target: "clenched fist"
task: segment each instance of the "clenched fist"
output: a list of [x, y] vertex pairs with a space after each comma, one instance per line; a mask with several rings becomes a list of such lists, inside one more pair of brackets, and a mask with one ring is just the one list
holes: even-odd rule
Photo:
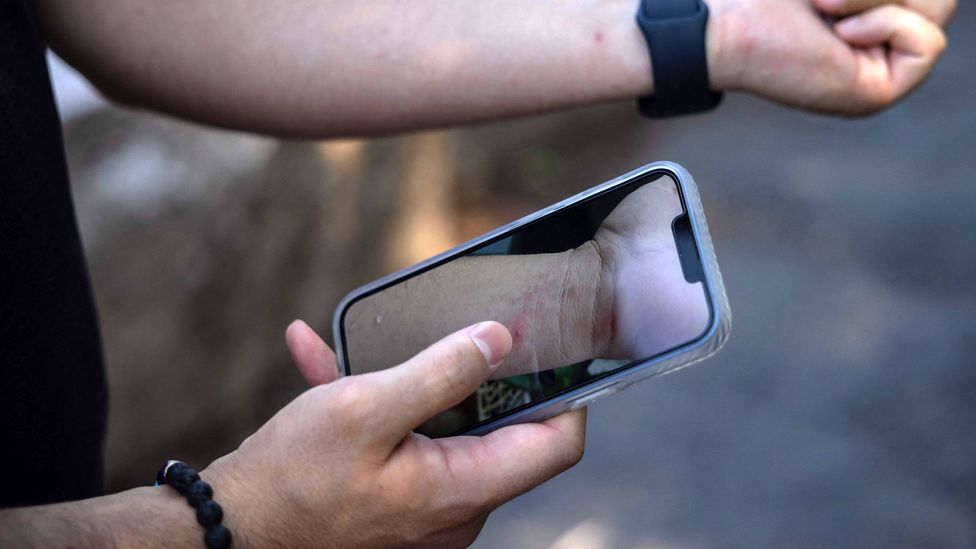
[[821, 112], [853, 116], [870, 114], [886, 107], [905, 96], [923, 81], [947, 45], [942, 28], [955, 10], [955, 0], [707, 0], [711, 13], [707, 35], [711, 84], [715, 89], [746, 91], [791, 106]]

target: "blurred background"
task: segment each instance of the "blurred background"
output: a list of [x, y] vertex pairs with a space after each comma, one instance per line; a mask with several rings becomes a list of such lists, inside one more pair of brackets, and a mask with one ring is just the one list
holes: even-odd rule
[[69, 68], [52, 58], [79, 218], [98, 301], [111, 387], [108, 465], [110, 491], [148, 483], [161, 461], [174, 455], [201, 465], [231, 449], [304, 388], [285, 351], [283, 331], [293, 318], [303, 318], [330, 340], [331, 313], [346, 291], [647, 162], [666, 158], [684, 164], [698, 180], [733, 310], [733, 336], [723, 352], [703, 364], [635, 387], [591, 407], [587, 454], [580, 466], [494, 512], [476, 547], [580, 548], [789, 547], [976, 547], [976, 96], [974, 5], [963, 3], [949, 30], [950, 48], [927, 84], [906, 102], [868, 120], [844, 121], [795, 112], [734, 94], [713, 114], [658, 123], [640, 119], [628, 103], [459, 130], [429, 132], [370, 141], [285, 142], [209, 129], [108, 106]]

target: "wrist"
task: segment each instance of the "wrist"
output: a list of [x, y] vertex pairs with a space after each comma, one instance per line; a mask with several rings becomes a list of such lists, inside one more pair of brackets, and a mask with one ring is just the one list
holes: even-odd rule
[[[582, 359], [607, 358], [613, 336], [613, 293], [614, 285], [610, 260], [594, 239], [570, 251], [569, 270], [571, 274], [567, 276], [567, 280], [576, 280], [585, 288], [577, 293], [575, 308], [581, 309], [574, 314], [581, 324], [578, 329], [588, 343], [588, 351]], [[563, 299], [564, 307], [571, 303], [571, 299]], [[564, 317], [569, 316], [564, 312], [559, 316]]]
[[99, 539], [113, 541], [106, 546], [123, 547], [202, 547], [202, 529], [196, 522], [193, 511], [182, 496], [171, 489], [164, 487], [142, 487], [92, 501], [102, 503], [91, 508], [95, 511], [94, 523], [105, 529]]
[[170, 490], [158, 487], [141, 487], [114, 494], [73, 502], [0, 510], [0, 547], [93, 547], [122, 548], [135, 547], [158, 548], [201, 547], [201, 533], [191, 509], [179, 495]]
[[[239, 481], [238, 475], [233, 474], [233, 469], [229, 464], [233, 462], [235, 453], [231, 453], [216, 460], [199, 473], [202, 480], [210, 484], [213, 490], [213, 498], [224, 510], [222, 523], [233, 534], [233, 547], [240, 548], [266, 545], [267, 540], [260, 539], [260, 534], [273, 531], [271, 520], [260, 513], [261, 506], [271, 494], [260, 495], [247, 493], [246, 485]], [[183, 498], [183, 503], [192, 518], [192, 510]], [[174, 490], [168, 490], [178, 497]]]
[[[706, 59], [709, 73], [709, 83], [712, 90], [718, 92], [734, 90], [741, 69], [734, 52], [738, 50], [737, 40], [739, 35], [732, 26], [731, 22], [734, 9], [727, 0], [705, 0], [709, 13], [705, 36]], [[654, 90], [653, 73], [648, 46], [635, 19], [641, 0], [636, 0], [622, 4], [618, 2], [610, 2], [616, 11], [614, 15], [619, 23], [619, 28], [616, 33], [622, 58], [626, 60], [622, 67], [626, 74], [625, 80], [629, 91], [629, 97], [651, 95]]]
[[[104, 538], [112, 540], [117, 547], [202, 547], [204, 543], [203, 537], [205, 530], [197, 520], [197, 509], [189, 504], [187, 498], [173, 487], [168, 486], [140, 487], [111, 497], [101, 498], [105, 503], [94, 509], [106, 519], [96, 521], [106, 527]], [[223, 475], [216, 475], [209, 469], [200, 473], [200, 479], [210, 485], [213, 491], [212, 499], [223, 509], [223, 518], [217, 521], [232, 531], [234, 547], [247, 547], [247, 536], [243, 535], [246, 521], [241, 520], [239, 510], [245, 509], [244, 500], [234, 496], [231, 485]]]
[[741, 70], [741, 64], [735, 53], [739, 50], [738, 41], [740, 34], [732, 23], [735, 8], [725, 0], [706, 0], [705, 2], [709, 9], [709, 16], [706, 31], [706, 52], [709, 75], [709, 82], [712, 90], [718, 92], [731, 91], [737, 88], [737, 83]]

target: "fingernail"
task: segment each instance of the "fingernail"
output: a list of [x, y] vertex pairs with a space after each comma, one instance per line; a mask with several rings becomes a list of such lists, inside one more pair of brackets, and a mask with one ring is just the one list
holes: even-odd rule
[[477, 324], [469, 331], [468, 335], [478, 347], [489, 365], [490, 369], [494, 370], [503, 362], [509, 351], [508, 337], [506, 332], [493, 322], [482, 322]]

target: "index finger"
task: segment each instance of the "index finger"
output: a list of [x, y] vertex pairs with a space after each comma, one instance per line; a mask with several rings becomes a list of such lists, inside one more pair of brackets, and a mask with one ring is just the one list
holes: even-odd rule
[[441, 439], [435, 441], [442, 448], [449, 465], [446, 469], [451, 472], [449, 488], [456, 497], [469, 497], [473, 494], [491, 507], [495, 507], [530, 490], [575, 465], [582, 458], [585, 446], [586, 408], [560, 414], [541, 423], [529, 423], [508, 426], [481, 437], [466, 436]]

